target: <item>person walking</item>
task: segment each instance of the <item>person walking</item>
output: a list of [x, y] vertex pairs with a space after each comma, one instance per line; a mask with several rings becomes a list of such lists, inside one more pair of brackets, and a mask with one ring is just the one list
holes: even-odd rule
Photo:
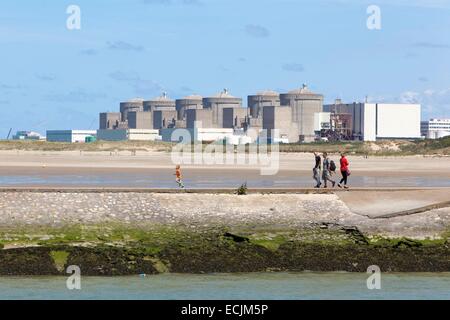
[[342, 188], [342, 184], [343, 182], [344, 184], [343, 188], [348, 189], [347, 183], [348, 181], [348, 176], [350, 175], [349, 164], [349, 163], [344, 153], [341, 153], [340, 166], [340, 170], [342, 175], [342, 179], [340, 181], [338, 185], [339, 188]]
[[175, 174], [176, 178], [176, 182], [180, 188], [185, 188], [184, 183], [183, 185], [182, 178], [181, 167], [180, 165], [176, 165], [176, 170]]
[[322, 171], [323, 169], [322, 178], [324, 182], [324, 188], [327, 188], [327, 181], [331, 182], [332, 186], [333, 187], [334, 187], [336, 183], [335, 181], [331, 179], [332, 174], [335, 169], [336, 168], [332, 168], [332, 162], [328, 157], [327, 153], [325, 151], [323, 154], [323, 164]]
[[320, 188], [321, 184], [321, 159], [320, 155], [316, 152], [314, 152], [315, 160], [315, 166], [313, 169], [313, 178], [316, 182], [316, 184], [315, 188]]

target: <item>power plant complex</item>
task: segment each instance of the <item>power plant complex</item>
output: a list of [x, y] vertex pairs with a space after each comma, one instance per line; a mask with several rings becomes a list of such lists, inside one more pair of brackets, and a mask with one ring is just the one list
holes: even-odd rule
[[[177, 129], [183, 128], [188, 130], [195, 141], [211, 141], [223, 139], [230, 139], [239, 143], [255, 142], [262, 133], [274, 142], [291, 143], [304, 143], [316, 141], [335, 141], [346, 140], [375, 141], [381, 139], [421, 139], [421, 104], [344, 103], [338, 99], [332, 104], [324, 104], [324, 95], [311, 91], [305, 84], [302, 87], [281, 94], [271, 90], [262, 91], [247, 97], [247, 107], [243, 106], [242, 99], [234, 96], [226, 89], [217, 94], [209, 96], [192, 95], [173, 100], [164, 92], [161, 96], [147, 100], [138, 98], [120, 103], [119, 112], [108, 112], [100, 113], [99, 129], [96, 134], [97, 140], [154, 140], [177, 141], [178, 137], [173, 138], [173, 132]], [[49, 130], [47, 137], [55, 136]]]

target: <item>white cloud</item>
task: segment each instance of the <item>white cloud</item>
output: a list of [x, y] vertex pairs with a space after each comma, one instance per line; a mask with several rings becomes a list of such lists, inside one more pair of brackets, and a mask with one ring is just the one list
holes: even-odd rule
[[162, 85], [155, 81], [147, 79], [143, 79], [137, 72], [130, 72], [116, 71], [109, 74], [110, 78], [116, 81], [125, 83], [132, 87], [137, 95], [145, 95], [159, 93], [165, 90]]
[[127, 42], [123, 41], [116, 41], [114, 42], [107, 42], [108, 49], [115, 50], [131, 51], [135, 51], [140, 52], [145, 50], [145, 48], [143, 46], [131, 44]]
[[400, 96], [400, 102], [403, 103], [419, 103], [420, 95], [419, 93], [411, 91], [405, 91], [407, 92], [403, 92]]
[[368, 101], [372, 103], [414, 103], [421, 104], [422, 108], [422, 115], [423, 119], [434, 118], [450, 118], [450, 88], [437, 90], [435, 89], [428, 89], [421, 91], [405, 91], [396, 96], [394, 95], [388, 95], [372, 96], [368, 97]]
[[400, 98], [400, 102], [409, 103], [420, 103], [422, 106], [422, 113], [425, 118], [437, 117], [441, 117], [450, 118], [450, 88], [441, 90], [428, 89], [421, 92], [408, 91], [401, 94]]
[[270, 33], [268, 29], [265, 27], [260, 25], [256, 25], [250, 24], [245, 26], [245, 32], [250, 36], [257, 38], [265, 38], [269, 37]]

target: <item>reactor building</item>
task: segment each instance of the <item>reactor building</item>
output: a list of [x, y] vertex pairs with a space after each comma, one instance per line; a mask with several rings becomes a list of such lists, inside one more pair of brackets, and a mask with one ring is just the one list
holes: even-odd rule
[[316, 134], [315, 135], [314, 120], [315, 114], [323, 112], [323, 95], [314, 93], [308, 89], [308, 87], [304, 84], [301, 88], [290, 91], [288, 93], [280, 94], [280, 103], [282, 107], [289, 107], [291, 111], [291, 119], [293, 123], [297, 124], [299, 137], [298, 138], [298, 142], [311, 142], [315, 140]]
[[182, 98], [175, 101], [175, 106], [177, 113], [177, 120], [181, 121], [186, 120], [186, 111], [189, 110], [193, 109], [195, 110], [199, 109], [203, 109], [203, 97], [199, 95], [191, 95]]
[[249, 116], [252, 118], [262, 118], [262, 111], [265, 106], [280, 106], [280, 94], [274, 91], [269, 90], [259, 92], [255, 95], [249, 95], [247, 101], [249, 112]]
[[121, 102], [120, 105], [121, 121], [123, 122], [127, 122], [128, 120], [128, 113], [131, 112], [136, 112], [143, 111], [143, 104], [144, 100], [139, 98], [135, 98], [126, 102]]
[[310, 142], [317, 140], [350, 140], [373, 141], [380, 139], [420, 139], [420, 105], [412, 104], [344, 103], [338, 99], [332, 104], [324, 104], [324, 95], [311, 91], [305, 83], [299, 88], [282, 93], [271, 90], [260, 91], [247, 97], [247, 107], [242, 106], [242, 99], [234, 96], [226, 89], [212, 96], [190, 95], [174, 100], [170, 99], [165, 91], [161, 96], [147, 100], [137, 98], [120, 103], [120, 112], [108, 112], [100, 113], [99, 128], [102, 132], [102, 137], [106, 137], [115, 130], [123, 130], [120, 135], [116, 131], [115, 136], [142, 137], [141, 139], [154, 138], [157, 132], [166, 140], [176, 128], [185, 128], [193, 132], [196, 137], [218, 138], [226, 136], [233, 132], [241, 137], [252, 129], [252, 135], [256, 132], [269, 136], [276, 140], [287, 143]]
[[242, 108], [242, 98], [237, 98], [233, 96], [229, 93], [228, 89], [224, 89], [223, 91], [217, 94], [210, 97], [206, 97], [202, 99], [203, 105], [203, 109], [211, 111], [212, 119], [212, 128], [223, 128], [223, 108], [234, 108], [238, 109]]

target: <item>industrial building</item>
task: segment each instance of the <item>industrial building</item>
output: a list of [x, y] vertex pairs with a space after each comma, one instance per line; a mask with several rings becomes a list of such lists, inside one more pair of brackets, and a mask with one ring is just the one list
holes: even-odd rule
[[46, 140], [50, 142], [59, 142], [78, 143], [82, 143], [86, 142], [86, 138], [96, 137], [98, 131], [94, 130], [47, 130], [46, 135]]
[[437, 139], [442, 138], [448, 136], [450, 136], [450, 119], [429, 119], [431, 120], [421, 122], [421, 133], [422, 137], [424, 137], [428, 139]]
[[116, 129], [118, 128], [121, 121], [122, 116], [120, 112], [107, 112], [103, 113], [100, 113], [99, 118], [100, 123], [99, 124], [99, 128], [102, 129]]
[[[266, 129], [269, 136], [276, 132], [279, 136], [273, 136], [274, 140], [292, 143], [320, 140], [348, 140], [375, 141], [379, 139], [420, 139], [420, 104], [388, 104], [354, 103], [346, 104], [339, 100], [332, 104], [323, 106], [324, 95], [311, 91], [305, 84], [299, 88], [281, 94], [272, 90], [264, 90], [247, 97], [247, 108], [242, 107], [242, 99], [231, 95], [227, 89], [213, 96], [192, 95], [173, 100], [165, 93], [158, 97], [148, 100], [137, 98], [120, 104], [120, 113], [109, 112], [100, 114], [100, 130], [126, 130], [131, 129], [160, 130], [163, 140], [170, 141], [169, 133], [178, 128], [185, 128], [192, 131], [193, 136], [203, 141], [214, 136], [219, 139], [231, 129], [237, 135], [247, 135], [251, 128], [251, 134], [262, 134], [261, 130]], [[123, 139], [130, 139], [126, 134], [120, 134]]]
[[164, 110], [175, 110], [176, 106], [176, 105], [175, 101], [169, 98], [166, 92], [163, 92], [161, 96], [152, 99], [147, 101], [143, 101], [143, 111], [148, 112]]
[[263, 107], [268, 106], [276, 106], [274, 107], [280, 106], [280, 94], [274, 91], [268, 90], [259, 92], [255, 95], [249, 95], [247, 100], [248, 104], [247, 106], [249, 110], [249, 116], [252, 118], [262, 118], [262, 113]]
[[329, 112], [322, 112], [318, 113], [314, 113], [314, 130], [316, 134], [316, 135], [320, 135], [321, 132], [332, 129], [331, 128], [331, 113]]
[[318, 128], [317, 122], [327, 116], [317, 116], [323, 112], [323, 95], [314, 93], [304, 84], [302, 87], [285, 93], [279, 94], [277, 92], [270, 90], [263, 91], [256, 94], [248, 96], [248, 103], [249, 113], [246, 124], [248, 128], [263, 129], [268, 130], [268, 134], [272, 136], [273, 129], [278, 129], [280, 136], [276, 138], [282, 141], [295, 142], [311, 142], [315, 140], [322, 129]]
[[209, 128], [213, 128], [212, 120], [212, 116], [213, 114], [212, 109], [188, 109], [190, 110], [186, 110], [186, 127], [187, 129], [191, 129], [196, 127]]
[[186, 118], [186, 111], [192, 109], [203, 109], [203, 97], [199, 95], [191, 95], [185, 97], [181, 99], [177, 99], [175, 102], [176, 109], [177, 113], [177, 120], [185, 120]]
[[143, 106], [144, 100], [140, 98], [136, 98], [126, 102], [121, 102], [120, 105], [121, 121], [123, 122], [127, 122], [128, 120], [128, 113], [131, 112], [135, 112], [144, 111], [144, 107]]
[[[131, 129], [153, 129], [153, 113], [151, 112], [137, 111], [133, 111], [128, 113], [128, 128]], [[102, 129], [115, 129], [113, 128], [99, 128]]]
[[289, 106], [292, 114], [291, 120], [298, 125], [298, 134], [299, 136], [297, 141], [304, 142], [311, 142], [315, 140], [316, 136], [314, 128], [314, 114], [319, 113], [323, 111], [323, 95], [314, 93], [308, 89], [304, 84], [302, 88], [290, 91], [284, 94], [280, 94], [280, 103], [282, 107], [285, 106]]
[[177, 117], [177, 112], [174, 108], [173, 110], [155, 110], [151, 113], [153, 113], [153, 129], [173, 128], [175, 125]]
[[158, 129], [170, 127], [175, 127], [177, 118], [175, 101], [170, 99], [165, 92], [160, 96], [149, 100], [145, 100], [141, 98], [136, 98], [120, 103], [120, 112], [112, 112], [100, 113], [99, 118], [99, 129], [104, 130], [108, 129], [112, 130], [121, 129]]
[[151, 129], [119, 129], [113, 130], [108, 129], [104, 130], [97, 130], [97, 140], [114, 141], [154, 141], [160, 139], [159, 130]]
[[204, 98], [202, 101], [204, 109], [212, 111], [212, 119], [211, 128], [223, 128], [223, 108], [242, 108], [242, 98], [237, 98], [231, 95], [227, 89], [224, 89], [223, 91], [213, 96]]
[[188, 131], [176, 131], [176, 128], [165, 129], [161, 129], [160, 133], [162, 141], [171, 142], [179, 142], [183, 140], [180, 136], [182, 133], [183, 137], [186, 133], [189, 135], [190, 141], [188, 142], [214, 142], [214, 141], [231, 139], [234, 135], [234, 130], [230, 128], [209, 128], [195, 127], [197, 128], [192, 128], [184, 129]]
[[[266, 106], [263, 109], [263, 129], [267, 130], [267, 136], [269, 140], [274, 142], [279, 140], [285, 142], [297, 142], [299, 139], [299, 132], [297, 123], [293, 122], [291, 109], [286, 107]], [[278, 134], [273, 130], [278, 129]]]
[[13, 135], [12, 139], [15, 140], [31, 140], [35, 141], [38, 140], [42, 140], [44, 139], [39, 133], [31, 131], [17, 131], [15, 135]]
[[223, 123], [222, 127], [225, 128], [242, 128], [247, 118], [247, 109], [245, 108], [239, 108], [233, 107], [235, 108], [224, 108], [223, 111], [222, 118], [223, 116], [222, 123]]
[[[338, 100], [333, 104], [324, 106], [324, 112], [331, 112], [331, 120], [335, 119], [340, 116], [344, 119], [352, 119], [347, 123], [351, 126], [347, 129], [350, 131], [352, 140], [368, 141], [374, 141], [382, 139], [417, 139], [421, 138], [420, 129], [421, 105], [417, 104], [392, 104], [360, 103], [345, 104]], [[333, 132], [333, 125], [331, 128]]]

